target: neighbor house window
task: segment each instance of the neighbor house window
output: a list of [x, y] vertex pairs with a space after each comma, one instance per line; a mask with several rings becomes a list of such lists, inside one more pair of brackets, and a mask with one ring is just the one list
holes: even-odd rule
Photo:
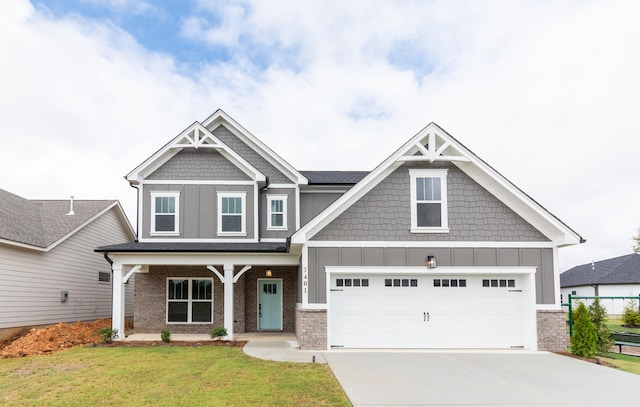
[[225, 235], [246, 235], [246, 193], [218, 193], [218, 233]]
[[410, 169], [411, 213], [411, 232], [416, 233], [445, 233], [449, 231], [448, 229], [446, 185], [447, 177], [447, 170], [415, 169]]
[[179, 232], [179, 192], [157, 191], [159, 192], [151, 192], [151, 204], [152, 208], [151, 229], [151, 234], [164, 235], [177, 235]]
[[213, 279], [169, 278], [167, 284], [167, 323], [211, 323], [213, 312]]
[[111, 273], [109, 272], [99, 272], [98, 275], [98, 282], [110, 283], [111, 281]]
[[267, 229], [276, 230], [287, 230], [287, 195], [267, 195]]

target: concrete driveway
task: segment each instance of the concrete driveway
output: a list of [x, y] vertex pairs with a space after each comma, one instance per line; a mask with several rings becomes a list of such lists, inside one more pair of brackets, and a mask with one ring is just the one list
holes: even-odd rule
[[325, 358], [354, 406], [565, 406], [637, 406], [640, 401], [640, 377], [614, 369], [551, 353], [518, 351], [491, 352], [379, 351], [338, 351], [324, 352]]

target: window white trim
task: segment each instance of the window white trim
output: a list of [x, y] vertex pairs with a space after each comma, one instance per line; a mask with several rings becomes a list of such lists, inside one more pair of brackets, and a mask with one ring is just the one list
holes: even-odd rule
[[[267, 230], [288, 230], [288, 224], [287, 203], [288, 195], [267, 195]], [[271, 216], [275, 214], [282, 214], [283, 221], [283, 225], [273, 225]], [[282, 211], [273, 213], [272, 209], [272, 201], [282, 201]]]
[[[212, 324], [214, 321], [213, 317], [214, 315], [214, 282], [213, 278], [201, 277], [188, 278], [186, 277], [168, 277], [166, 281], [166, 288], [165, 295], [166, 307], [165, 318], [166, 324]], [[169, 284], [170, 280], [188, 280], [188, 294], [187, 299], [169, 299]], [[202, 299], [194, 300], [193, 297], [193, 286], [192, 282], [195, 280], [202, 280], [211, 281], [211, 299], [200, 300]], [[198, 302], [207, 303], [211, 303], [211, 312], [210, 321], [202, 322], [192, 322], [193, 317], [192, 313], [193, 303], [200, 303]], [[169, 302], [178, 302], [187, 303], [187, 321], [169, 321]]]
[[[409, 169], [410, 177], [411, 211], [411, 233], [449, 233], [448, 223], [447, 200], [447, 169]], [[440, 204], [441, 213], [441, 225], [437, 227], [432, 227], [418, 226], [417, 206], [419, 202], [430, 202]], [[416, 182], [420, 178], [440, 178], [440, 200], [418, 201], [417, 197]]]
[[[219, 192], [217, 202], [217, 236], [246, 236], [246, 200], [247, 192]], [[223, 198], [241, 198], [241, 214], [222, 214], [222, 202]], [[222, 231], [222, 223], [223, 215], [228, 216], [240, 216], [241, 221], [241, 231]]]
[[[179, 223], [180, 191], [150, 191], [151, 200], [151, 204], [150, 235], [155, 236], [179, 236]], [[156, 205], [156, 198], [164, 198], [162, 197], [173, 198], [174, 200], [174, 231], [156, 231], [156, 215], [158, 215]]]

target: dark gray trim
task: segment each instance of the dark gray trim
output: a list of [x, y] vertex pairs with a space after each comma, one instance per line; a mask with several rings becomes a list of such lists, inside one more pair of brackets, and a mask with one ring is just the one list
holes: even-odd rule
[[169, 243], [143, 242], [129, 242], [125, 243], [99, 247], [93, 250], [99, 252], [119, 253], [128, 252], [223, 252], [252, 253], [288, 253], [288, 247], [286, 242], [278, 243], [267, 242], [249, 243], [178, 243], [173, 242]]

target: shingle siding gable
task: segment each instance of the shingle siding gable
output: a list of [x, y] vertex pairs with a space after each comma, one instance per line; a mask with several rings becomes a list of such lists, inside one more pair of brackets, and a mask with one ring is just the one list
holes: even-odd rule
[[236, 166], [215, 150], [205, 149], [185, 149], [178, 153], [146, 178], [149, 180], [251, 180], [248, 176]]
[[[316, 235], [311, 240], [371, 240], [420, 241], [549, 241], [544, 235], [456, 167], [449, 164], [435, 163], [431, 165], [419, 164], [406, 164], [396, 170]], [[411, 218], [410, 209], [410, 168], [445, 168], [449, 170], [447, 178], [448, 190], [448, 215], [450, 232], [441, 234], [418, 234], [410, 233]]]

